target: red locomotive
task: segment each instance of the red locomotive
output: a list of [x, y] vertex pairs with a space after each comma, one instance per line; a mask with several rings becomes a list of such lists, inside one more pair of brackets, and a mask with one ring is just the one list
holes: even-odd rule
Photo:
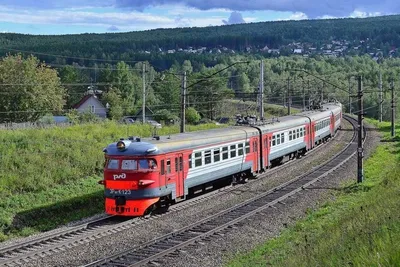
[[110, 145], [104, 150], [106, 159], [104, 171], [104, 178], [101, 182], [105, 187], [105, 208], [107, 214], [130, 216], [143, 216], [158, 207], [166, 207], [170, 204], [184, 199], [193, 191], [223, 182], [237, 182], [244, 178], [261, 172], [281, 162], [286, 157], [292, 158], [304, 154], [317, 144], [333, 136], [340, 126], [342, 117], [341, 103], [329, 103], [323, 105], [320, 110], [308, 111], [289, 116], [281, 117], [262, 125], [253, 124], [195, 132], [186, 133], [148, 139], [135, 138], [123, 139]]

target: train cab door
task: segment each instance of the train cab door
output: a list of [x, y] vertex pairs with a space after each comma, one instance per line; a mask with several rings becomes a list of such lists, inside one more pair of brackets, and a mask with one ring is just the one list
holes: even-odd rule
[[175, 181], [176, 191], [176, 198], [179, 198], [184, 199], [185, 197], [184, 182], [185, 180], [184, 169], [183, 154], [181, 153], [175, 155], [175, 167], [176, 177]]
[[260, 158], [259, 151], [258, 147], [259, 147], [258, 141], [259, 140], [255, 139], [253, 141], [253, 153], [254, 157], [253, 164], [253, 170], [254, 172], [258, 172], [259, 170], [259, 164]]

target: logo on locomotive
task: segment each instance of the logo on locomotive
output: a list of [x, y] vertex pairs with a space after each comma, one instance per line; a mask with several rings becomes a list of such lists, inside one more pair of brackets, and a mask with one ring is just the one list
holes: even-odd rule
[[126, 175], [127, 174], [123, 173], [121, 174], [117, 175], [119, 174], [114, 174], [113, 177], [114, 180], [121, 179], [126, 179]]

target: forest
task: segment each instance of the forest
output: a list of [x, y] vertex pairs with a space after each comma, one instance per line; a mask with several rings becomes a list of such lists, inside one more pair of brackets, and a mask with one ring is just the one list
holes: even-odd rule
[[[182, 64], [184, 60], [190, 60], [195, 70], [199, 71], [199, 65], [215, 66], [216, 56], [208, 52], [212, 49], [225, 48], [236, 53], [246, 53], [251, 52], [259, 54], [261, 48], [267, 47], [281, 50], [281, 54], [285, 54], [284, 46], [297, 42], [303, 43], [305, 47], [314, 47], [318, 49], [323, 49], [323, 45], [334, 40], [346, 40], [350, 46], [362, 44], [358, 53], [366, 53], [370, 47], [380, 49], [386, 56], [390, 50], [400, 46], [400, 15], [378, 17], [290, 21], [266, 22], [196, 28], [157, 29], [153, 30], [121, 33], [90, 34], [38, 36], [9, 33], [0, 33], [0, 55], [5, 55], [10, 52], [34, 51], [39, 59], [49, 64], [71, 64], [75, 62], [83, 66], [91, 66], [99, 60], [111, 62], [123, 61], [127, 62], [142, 61], [149, 61], [157, 71], [168, 69], [176, 62]], [[187, 53], [179, 53], [169, 54], [164, 52], [170, 49], [184, 49], [189, 47], [198, 48], [204, 47], [208, 49], [201, 54]], [[263, 56], [269, 56], [265, 52]]]
[[[131, 116], [141, 109], [143, 101], [143, 84], [145, 84], [145, 105], [154, 111], [158, 120], [179, 120], [183, 73], [186, 73], [187, 86], [186, 105], [191, 114], [213, 120], [225, 116], [231, 116], [223, 104], [224, 99], [233, 99], [256, 104], [260, 78], [260, 61], [264, 60], [264, 102], [287, 105], [290, 98], [293, 105], [306, 105], [328, 99], [335, 99], [343, 103], [348, 110], [356, 111], [356, 99], [348, 97], [355, 94], [357, 89], [356, 77], [361, 74], [366, 92], [364, 99], [367, 115], [377, 118], [379, 98], [378, 87], [381, 74], [384, 97], [384, 119], [390, 119], [390, 81], [394, 80], [394, 88], [399, 87], [400, 59], [394, 54], [387, 56], [388, 51], [400, 45], [400, 15], [380, 17], [268, 22], [198, 28], [159, 29], [139, 32], [42, 36], [2, 33], [0, 38], [0, 90], [2, 95], [0, 109], [0, 122], [16, 122], [35, 121], [46, 115], [65, 115], [89, 91], [99, 93], [99, 99], [110, 107], [108, 117], [117, 121], [124, 116]], [[317, 54], [284, 56], [282, 47], [280, 56], [274, 56], [260, 49], [264, 47], [277, 48], [296, 42], [319, 48], [334, 40], [340, 43], [359, 44], [359, 54], [343, 55], [339, 57], [325, 56]], [[182, 47], [208, 47], [202, 53], [183, 52]], [[381, 52], [375, 55], [363, 53], [374, 46]], [[168, 49], [175, 49], [175, 53], [164, 53]], [[224, 52], [214, 54], [216, 48]]]
[[287, 105], [290, 95], [292, 105], [303, 106], [303, 98], [306, 105], [326, 100], [339, 100], [348, 111], [351, 106], [353, 112], [357, 111], [357, 101], [354, 96], [358, 87], [357, 76], [362, 75], [364, 94], [364, 105], [368, 116], [377, 118], [379, 111], [379, 78], [381, 74], [384, 97], [383, 119], [390, 120], [391, 80], [395, 91], [399, 91], [400, 59], [394, 58], [377, 62], [369, 56], [334, 58], [324, 57], [306, 58], [298, 56], [271, 58], [249, 55], [239, 55], [222, 58], [218, 63], [211, 67], [202, 66], [196, 72], [190, 60], [185, 60], [182, 64], [176, 63], [164, 71], [158, 71], [148, 62], [139, 62], [131, 64], [121, 61], [114, 64], [106, 63], [96, 64], [92, 67], [83, 67], [78, 64], [66, 65], [55, 68], [39, 61], [35, 56], [10, 55], [0, 60], [0, 83], [2, 95], [0, 110], [0, 122], [15, 122], [34, 121], [45, 115], [64, 115], [70, 112], [72, 107], [88, 92], [97, 92], [102, 103], [109, 106], [109, 119], [119, 120], [124, 116], [131, 116], [141, 109], [143, 101], [143, 84], [145, 84], [145, 105], [154, 111], [158, 120], [179, 120], [181, 104], [182, 74], [186, 72], [186, 106], [189, 110], [199, 112], [203, 118], [214, 120], [220, 117], [231, 116], [223, 104], [226, 99], [235, 99], [256, 105], [260, 81], [260, 64], [262, 58], [264, 63], [264, 102]]

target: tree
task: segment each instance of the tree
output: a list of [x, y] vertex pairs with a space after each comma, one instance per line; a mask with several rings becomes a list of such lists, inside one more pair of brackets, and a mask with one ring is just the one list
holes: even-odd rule
[[88, 86], [82, 85], [75, 85], [81, 83], [88, 83], [89, 77], [84, 75], [75, 65], [71, 66], [67, 66], [63, 67], [60, 71], [60, 77], [61, 81], [66, 89], [67, 96], [66, 100], [66, 104], [67, 108], [71, 108], [74, 104], [78, 103], [86, 91]]
[[112, 87], [118, 89], [120, 93], [122, 100], [122, 107], [124, 111], [124, 114], [129, 114], [133, 112], [135, 103], [139, 98], [139, 90], [141, 82], [137, 74], [132, 71], [129, 66], [124, 62], [118, 62], [116, 67], [116, 71], [114, 73], [112, 83]]
[[187, 123], [192, 124], [194, 124], [200, 121], [201, 117], [199, 113], [192, 107], [188, 107], [185, 112], [185, 116]]
[[102, 101], [104, 105], [108, 105], [110, 106], [109, 111], [109, 117], [114, 120], [119, 120], [122, 118], [123, 114], [123, 110], [122, 106], [123, 102], [122, 100], [120, 91], [117, 89], [113, 88], [107, 92], [103, 95]]
[[56, 70], [51, 69], [41, 62], [34, 56], [30, 56], [25, 59], [20, 55], [9, 55], [0, 61], [0, 83], [2, 95], [0, 99], [0, 122], [14, 122], [35, 121], [45, 114], [50, 113], [55, 114], [62, 111], [66, 98], [65, 90], [61, 85], [60, 79]]

